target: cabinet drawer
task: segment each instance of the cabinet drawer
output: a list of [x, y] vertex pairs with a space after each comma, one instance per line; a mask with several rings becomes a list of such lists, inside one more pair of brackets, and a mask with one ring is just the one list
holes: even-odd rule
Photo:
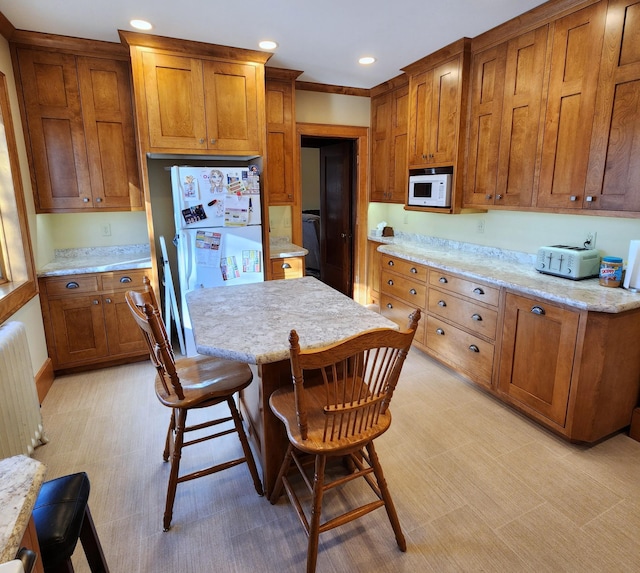
[[469, 330], [495, 340], [497, 324], [497, 311], [480, 305], [476, 303], [438, 289], [431, 287], [428, 293], [428, 302], [427, 307], [429, 312], [440, 316], [456, 323]]
[[409, 304], [422, 309], [425, 307], [426, 297], [426, 285], [414, 280], [390, 272], [384, 269], [381, 275], [381, 290], [382, 292], [401, 299]]
[[480, 301], [493, 306], [498, 306], [499, 298], [499, 288], [489, 286], [466, 279], [464, 279], [450, 273], [432, 269], [429, 273], [429, 285], [438, 287], [442, 289], [457, 293], [475, 300]]
[[280, 279], [300, 278], [304, 276], [304, 257], [288, 257], [286, 258], [271, 259], [271, 272], [273, 280]]
[[47, 295], [51, 296], [72, 295], [82, 293], [99, 292], [98, 277], [94, 275], [73, 275], [59, 278], [46, 278], [40, 283], [44, 285]]
[[397, 273], [421, 282], [426, 282], [427, 278], [427, 267], [416, 263], [398, 258], [390, 255], [382, 254], [382, 269], [393, 270], [393, 272]]
[[151, 269], [141, 269], [137, 270], [130, 270], [101, 273], [102, 290], [139, 289], [143, 288], [143, 278], [151, 273]]
[[430, 352], [432, 352], [455, 369], [463, 371], [473, 380], [486, 386], [491, 386], [494, 355], [494, 345], [461, 330], [435, 317], [428, 316], [426, 324], [426, 337], [425, 344]]
[[[380, 308], [380, 313], [387, 318], [398, 324], [399, 327], [403, 329], [407, 328], [409, 321], [409, 315], [416, 310], [417, 306], [413, 306], [381, 293]], [[424, 314], [418, 324], [414, 338], [414, 341], [424, 344], [425, 319]]]

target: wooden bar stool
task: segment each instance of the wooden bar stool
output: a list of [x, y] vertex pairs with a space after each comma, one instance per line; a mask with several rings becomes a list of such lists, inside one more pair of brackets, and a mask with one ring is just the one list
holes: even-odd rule
[[109, 573], [109, 571], [88, 505], [90, 486], [87, 474], [82, 472], [51, 480], [44, 483], [37, 498], [33, 511], [33, 515], [45, 573], [74, 573], [71, 558], [79, 538], [83, 547], [91, 573]]

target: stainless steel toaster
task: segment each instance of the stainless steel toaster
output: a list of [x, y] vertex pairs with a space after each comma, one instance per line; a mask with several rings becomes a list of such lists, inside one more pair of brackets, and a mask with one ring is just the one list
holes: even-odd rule
[[553, 245], [539, 248], [537, 255], [535, 267], [539, 272], [574, 280], [579, 280], [598, 276], [600, 263], [600, 253], [595, 249], [590, 249], [583, 247], [578, 247], [563, 245]]

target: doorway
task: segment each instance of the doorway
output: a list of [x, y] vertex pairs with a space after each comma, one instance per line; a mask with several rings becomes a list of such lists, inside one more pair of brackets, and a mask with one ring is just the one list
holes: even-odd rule
[[[367, 183], [366, 179], [368, 160], [368, 129], [361, 127], [301, 123], [296, 125], [298, 135], [302, 197], [300, 207], [302, 214], [302, 236], [310, 230], [309, 219], [317, 218], [318, 225], [317, 271], [311, 266], [306, 273], [316, 276], [328, 285], [360, 302], [364, 300], [364, 273], [366, 241]], [[311, 252], [305, 260], [313, 266], [314, 254], [303, 244]], [[309, 196], [309, 184], [314, 195]]]

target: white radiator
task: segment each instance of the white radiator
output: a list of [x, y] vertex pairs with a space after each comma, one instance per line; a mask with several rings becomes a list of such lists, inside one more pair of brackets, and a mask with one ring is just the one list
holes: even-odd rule
[[6, 322], [0, 326], [0, 459], [20, 454], [30, 455], [36, 446], [48, 441], [44, 433], [37, 391], [33, 374], [25, 326], [19, 322]]

